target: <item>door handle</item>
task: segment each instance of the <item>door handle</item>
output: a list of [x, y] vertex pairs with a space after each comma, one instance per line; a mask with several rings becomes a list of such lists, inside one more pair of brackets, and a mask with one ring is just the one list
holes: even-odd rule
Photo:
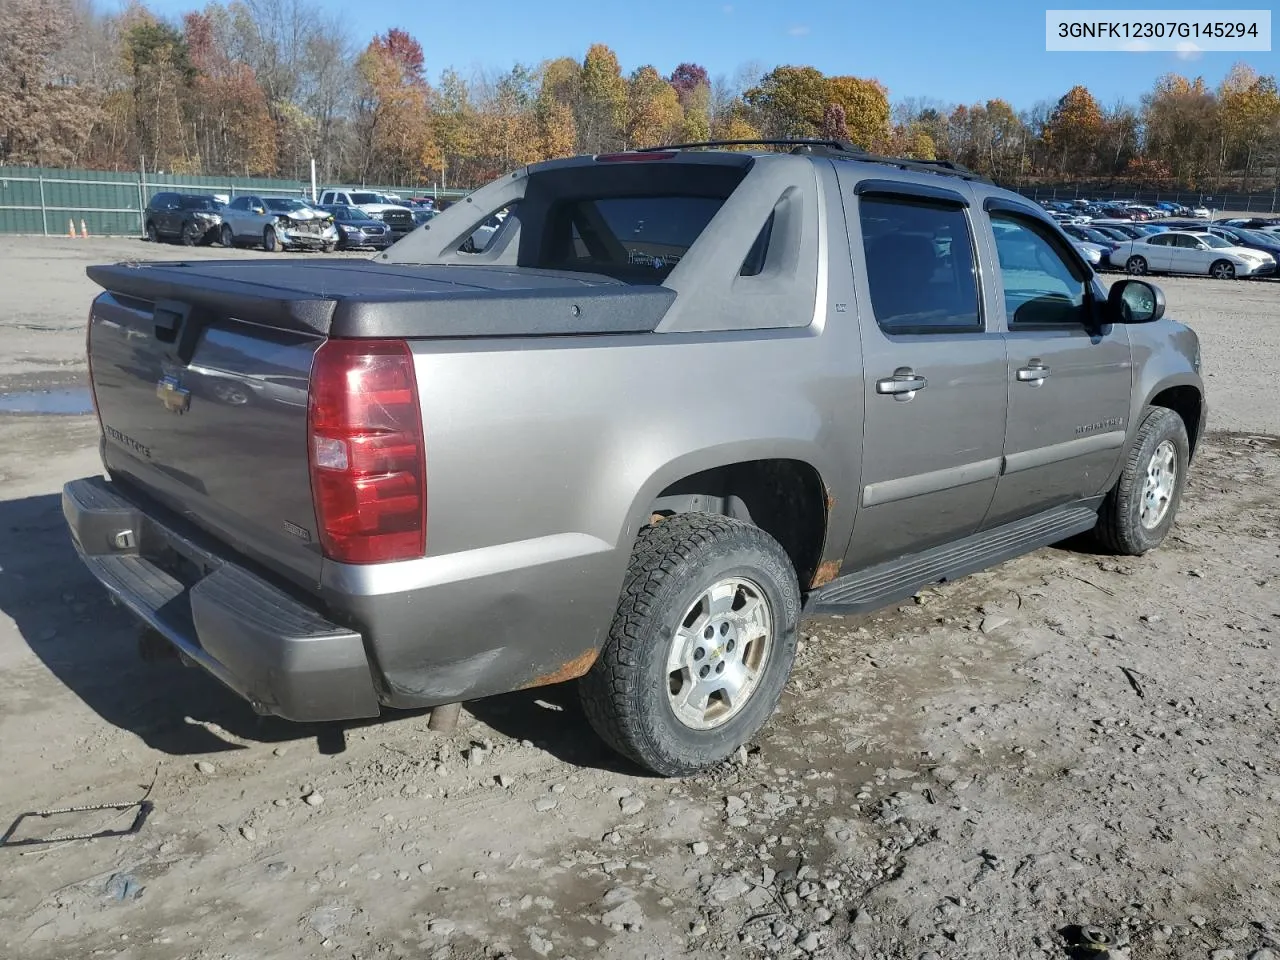
[[1050, 375], [1050, 368], [1042, 364], [1039, 359], [1032, 359], [1029, 365], [1016, 371], [1016, 381], [1030, 383], [1037, 386]]
[[917, 391], [927, 387], [927, 379], [917, 375], [909, 368], [898, 368], [891, 377], [881, 379], [876, 382], [876, 393], [882, 395], [892, 395], [896, 401], [908, 401], [912, 399]]

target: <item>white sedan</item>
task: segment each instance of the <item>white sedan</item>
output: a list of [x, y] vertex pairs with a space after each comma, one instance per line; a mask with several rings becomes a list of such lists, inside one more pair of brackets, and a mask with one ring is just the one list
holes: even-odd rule
[[1220, 279], [1269, 275], [1276, 272], [1276, 261], [1271, 255], [1259, 250], [1237, 246], [1210, 233], [1198, 232], [1167, 231], [1122, 243], [1110, 252], [1111, 265], [1135, 275], [1154, 273], [1174, 273], [1207, 275]]

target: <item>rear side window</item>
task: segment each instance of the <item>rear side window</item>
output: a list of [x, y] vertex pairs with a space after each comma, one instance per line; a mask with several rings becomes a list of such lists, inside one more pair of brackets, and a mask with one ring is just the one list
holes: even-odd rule
[[966, 214], [960, 206], [918, 198], [863, 196], [859, 207], [867, 276], [873, 311], [880, 326], [889, 333], [914, 333], [979, 331], [982, 327], [975, 270], [973, 241]]

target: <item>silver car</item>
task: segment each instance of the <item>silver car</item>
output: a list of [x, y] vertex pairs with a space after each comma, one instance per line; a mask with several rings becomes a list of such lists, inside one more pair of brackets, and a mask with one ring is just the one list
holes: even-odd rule
[[296, 198], [243, 196], [235, 199], [223, 209], [223, 224], [220, 238], [223, 246], [260, 245], [270, 253], [285, 249], [319, 249], [329, 253], [337, 247], [339, 236], [332, 214], [315, 208]]

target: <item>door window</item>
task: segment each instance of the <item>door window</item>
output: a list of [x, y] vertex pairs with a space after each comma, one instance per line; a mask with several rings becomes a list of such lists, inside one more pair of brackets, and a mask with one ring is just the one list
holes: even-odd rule
[[873, 312], [880, 327], [889, 333], [922, 333], [980, 331], [982, 327], [974, 262], [974, 246], [965, 211], [958, 205], [909, 197], [863, 196], [859, 206], [867, 278]]
[[993, 212], [991, 221], [1001, 272], [1005, 305], [1009, 326], [1072, 325], [1083, 326], [1086, 318], [1086, 282], [1083, 273], [1064, 253], [1051, 236], [1049, 227], [1012, 214]]

